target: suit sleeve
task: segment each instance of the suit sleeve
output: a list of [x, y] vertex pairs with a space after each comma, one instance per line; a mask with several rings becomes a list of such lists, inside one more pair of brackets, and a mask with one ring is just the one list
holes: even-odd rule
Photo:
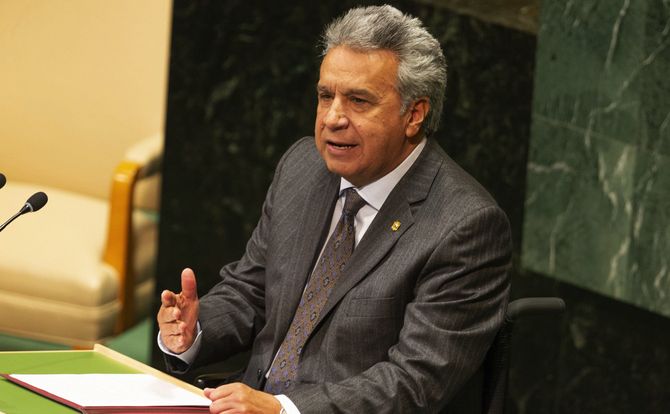
[[447, 402], [478, 368], [503, 321], [509, 290], [508, 272], [511, 258], [511, 242], [509, 224], [505, 215], [496, 205], [480, 208], [470, 213], [443, 235], [418, 276], [413, 299], [406, 307], [402, 326], [397, 343], [388, 350], [387, 360], [379, 362], [360, 374], [335, 383], [300, 385], [287, 394], [302, 412], [337, 413], [415, 413], [436, 411]]
[[219, 273], [223, 279], [201, 298], [199, 319], [202, 329], [202, 344], [201, 349], [192, 366], [199, 366], [223, 359], [250, 348], [258, 331], [265, 324], [265, 277], [267, 242], [272, 219], [274, 192], [286, 159], [301, 141], [298, 141], [280, 160], [263, 205], [260, 219], [247, 244], [245, 252], [240, 260], [224, 266]]

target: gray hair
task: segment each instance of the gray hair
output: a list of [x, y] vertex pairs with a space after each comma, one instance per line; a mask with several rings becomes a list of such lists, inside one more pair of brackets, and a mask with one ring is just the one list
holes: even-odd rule
[[436, 130], [439, 124], [447, 81], [447, 65], [439, 43], [426, 29], [419, 19], [405, 14], [390, 5], [353, 8], [327, 26], [322, 37], [322, 57], [330, 50], [338, 46], [346, 46], [356, 50], [371, 50], [382, 49], [394, 52], [399, 61], [396, 87], [402, 99], [402, 113], [404, 113], [410, 103], [417, 98], [427, 96], [430, 102], [430, 110], [425, 119], [423, 129], [427, 136]]

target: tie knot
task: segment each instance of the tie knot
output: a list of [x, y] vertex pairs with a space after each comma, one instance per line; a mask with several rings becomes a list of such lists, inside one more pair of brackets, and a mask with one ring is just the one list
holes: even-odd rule
[[355, 216], [360, 209], [367, 203], [357, 192], [354, 188], [349, 188], [345, 190], [345, 201], [343, 209], [343, 214], [350, 216]]

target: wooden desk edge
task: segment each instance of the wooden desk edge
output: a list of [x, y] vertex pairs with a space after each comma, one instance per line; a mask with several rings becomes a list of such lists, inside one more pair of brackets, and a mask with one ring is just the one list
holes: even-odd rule
[[199, 388], [173, 377], [161, 371], [142, 363], [127, 356], [104, 346], [100, 344], [95, 344], [93, 350], [112, 359], [122, 363], [127, 366], [134, 368], [141, 372], [152, 375], [178, 386], [184, 389], [204, 397], [203, 391]]

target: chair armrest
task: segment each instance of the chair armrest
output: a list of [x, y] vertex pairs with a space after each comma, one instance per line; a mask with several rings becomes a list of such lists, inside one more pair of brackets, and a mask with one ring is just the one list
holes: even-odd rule
[[119, 278], [119, 298], [121, 305], [121, 311], [116, 326], [116, 333], [121, 332], [135, 323], [135, 306], [134, 299], [135, 277], [132, 270], [132, 253], [133, 249], [132, 230], [133, 203], [136, 186], [139, 180], [160, 172], [162, 157], [162, 140], [160, 135], [154, 135], [133, 146], [126, 154], [123, 161], [116, 167], [112, 180], [111, 194], [109, 200], [110, 204], [106, 246], [103, 256], [103, 260], [115, 269]]
[[513, 323], [521, 317], [554, 313], [560, 313], [564, 311], [566, 306], [563, 299], [556, 297], [530, 297], [513, 300], [509, 305], [506, 314], [506, 321]]
[[505, 413], [505, 402], [507, 393], [508, 373], [509, 369], [511, 340], [513, 328], [518, 319], [530, 316], [554, 314], [563, 312], [566, 306], [562, 298], [555, 297], [527, 297], [514, 300], [509, 303], [503, 324], [496, 336], [482, 367], [484, 376], [483, 385], [483, 412], [489, 414]]
[[163, 135], [159, 133], [146, 138], [129, 148], [124, 155], [124, 161], [138, 164], [140, 168], [138, 175], [140, 179], [146, 177], [153, 175], [160, 172], [162, 162], [163, 150]]
[[240, 369], [240, 371], [231, 372], [215, 373], [202, 374], [196, 377], [194, 381], [195, 386], [202, 389], [207, 388], [215, 388], [222, 385], [241, 381], [244, 371]]

